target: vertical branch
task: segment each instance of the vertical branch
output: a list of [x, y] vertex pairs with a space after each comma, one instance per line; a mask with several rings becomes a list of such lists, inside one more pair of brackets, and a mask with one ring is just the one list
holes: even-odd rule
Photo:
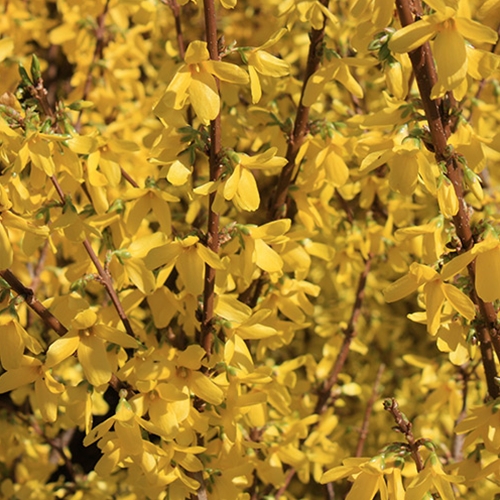
[[[288, 211], [287, 204], [288, 189], [292, 181], [293, 174], [296, 166], [295, 161], [299, 150], [308, 132], [309, 107], [306, 107], [303, 103], [303, 99], [306, 87], [309, 79], [317, 70], [321, 61], [326, 22], [324, 17], [322, 29], [316, 29], [312, 28], [310, 34], [310, 42], [306, 70], [298, 108], [297, 111], [293, 130], [288, 140], [288, 144], [286, 156], [287, 163], [283, 168], [280, 175], [274, 197], [270, 205], [268, 217], [269, 220], [275, 220], [286, 217]], [[328, 0], [321, 0], [321, 3], [328, 9]]]
[[[92, 72], [96, 64], [103, 56], [103, 52], [106, 45], [105, 34], [105, 22], [109, 6], [110, 0], [106, 0], [103, 11], [97, 18], [97, 27], [95, 31], [96, 37], [96, 44], [93, 55], [86, 78], [83, 91], [82, 99], [86, 100], [90, 92], [92, 85]], [[75, 130], [79, 131], [81, 127], [81, 122], [83, 110], [80, 110], [75, 126]]]
[[[215, 291], [214, 293], [216, 271], [206, 263], [205, 270], [205, 280], [203, 298], [204, 303], [202, 319], [200, 342], [209, 357], [212, 350], [213, 338], [213, 324]], [[221, 172], [220, 156], [221, 146], [221, 118], [219, 113], [217, 117], [210, 122], [210, 155], [209, 159], [210, 177], [210, 181], [217, 181]], [[211, 60], [220, 61], [217, 37], [216, 8], [214, 0], [204, 0], [204, 11], [207, 45]], [[206, 243], [208, 248], [218, 254], [219, 248], [219, 215], [213, 209], [216, 193], [209, 194], [207, 238]]]
[[[318, 392], [318, 400], [315, 408], [314, 413], [321, 415], [327, 410], [331, 397], [331, 390], [338, 381], [338, 377], [344, 366], [349, 352], [350, 344], [357, 334], [357, 323], [360, 315], [365, 294], [365, 288], [373, 257], [370, 255], [366, 261], [364, 268], [360, 276], [350, 319], [348, 325], [344, 331], [344, 340], [342, 346], [332, 369], [328, 377], [322, 385]], [[296, 469], [292, 466], [288, 471], [283, 485], [279, 488], [274, 497], [277, 500], [283, 495], [296, 473]]]
[[[451, 152], [447, 144], [447, 140], [451, 132], [448, 121], [442, 114], [440, 110], [440, 100], [431, 100], [431, 89], [438, 79], [429, 42], [427, 42], [409, 53], [410, 58], [429, 127], [437, 162], [443, 162], [446, 166], [446, 173], [454, 188], [459, 204], [458, 213], [452, 218], [455, 229], [464, 250], [469, 250], [475, 244], [470, 224], [467, 205], [465, 199], [462, 178], [462, 172], [457, 155]], [[489, 395], [493, 398], [500, 396], [500, 389], [495, 382], [497, 370], [492, 347], [500, 359], [500, 341], [496, 311], [492, 303], [485, 302], [478, 297], [474, 290], [470, 296], [477, 306], [482, 320], [483, 327], [478, 330], [480, 338], [482, 360], [486, 375]], [[414, 13], [421, 16], [422, 8], [420, 0], [397, 0], [396, 5], [399, 18], [403, 27], [414, 22]], [[473, 262], [467, 266], [472, 283], [475, 283], [475, 263]]]
[[183, 34], [181, 21], [180, 14], [180, 7], [176, 0], [162, 0], [162, 3], [169, 6], [172, 12], [174, 18], [176, 33], [177, 42], [179, 53], [180, 58], [184, 60], [185, 54], [185, 43]]
[[382, 376], [386, 366], [382, 363], [379, 367], [372, 390], [372, 393], [367, 405], [357, 445], [355, 457], [362, 457], [364, 445], [368, 435], [369, 423], [370, 418], [372, 413], [375, 402], [379, 395], [380, 389], [380, 385]]
[[334, 387], [343, 368], [346, 363], [352, 341], [357, 334], [357, 323], [360, 315], [365, 292], [366, 281], [370, 270], [372, 259], [371, 255], [365, 262], [365, 266], [360, 276], [356, 292], [356, 296], [348, 326], [344, 331], [344, 339], [340, 350], [333, 367], [329, 375], [320, 388], [318, 395], [318, 399], [314, 413], [322, 414], [326, 411], [331, 395], [332, 388]]
[[424, 468], [424, 462], [419, 452], [420, 440], [416, 440], [413, 434], [412, 424], [400, 409], [395, 397], [384, 401], [384, 409], [390, 412], [394, 419], [397, 427], [397, 430], [403, 434], [407, 441], [409, 450], [414, 461], [418, 472], [421, 472]]

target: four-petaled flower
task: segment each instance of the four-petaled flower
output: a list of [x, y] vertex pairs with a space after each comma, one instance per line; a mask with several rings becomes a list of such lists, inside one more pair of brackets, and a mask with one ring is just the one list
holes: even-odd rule
[[466, 39], [476, 44], [494, 44], [498, 37], [494, 30], [480, 23], [460, 15], [456, 7], [457, 2], [450, 0], [426, 0], [426, 3], [436, 12], [425, 16], [395, 33], [389, 43], [389, 47], [393, 52], [404, 53], [413, 51], [434, 37], [433, 54], [437, 64], [438, 80], [432, 89], [431, 98], [436, 99], [443, 96], [447, 91], [454, 91], [457, 99], [461, 100], [467, 91], [468, 53]]
[[206, 42], [194, 41], [188, 45], [185, 56], [185, 63], [180, 67], [169, 85], [163, 98], [165, 106], [182, 110], [188, 98], [197, 116], [203, 123], [208, 125], [210, 121], [216, 118], [220, 110], [220, 99], [216, 77], [221, 80], [237, 84], [246, 84], [249, 80], [248, 74], [236, 65], [226, 62], [210, 60]]

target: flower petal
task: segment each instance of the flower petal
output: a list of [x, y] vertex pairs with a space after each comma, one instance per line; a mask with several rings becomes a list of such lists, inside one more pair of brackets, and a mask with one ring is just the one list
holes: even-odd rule
[[497, 246], [490, 250], [478, 254], [476, 260], [476, 276], [475, 280], [476, 290], [480, 298], [487, 302], [492, 302], [500, 298], [500, 248]]
[[248, 59], [248, 63], [256, 69], [260, 73], [267, 76], [276, 77], [280, 77], [287, 76], [290, 72], [290, 67], [289, 63], [262, 50], [258, 50], [251, 53]]
[[214, 382], [205, 375], [194, 370], [190, 375], [190, 388], [195, 395], [207, 402], [211, 404], [218, 405], [222, 403], [224, 399], [224, 393], [221, 388], [217, 386]]
[[12, 265], [13, 259], [13, 251], [8, 234], [4, 226], [0, 222], [0, 269], [3, 270], [8, 268]]
[[249, 81], [249, 77], [247, 73], [241, 68], [237, 65], [221, 61], [207, 61], [203, 66], [206, 70], [216, 76], [221, 80], [236, 84], [247, 84]]
[[85, 376], [89, 383], [95, 386], [100, 386], [107, 383], [111, 379], [112, 371], [107, 356], [104, 342], [99, 338], [94, 335], [84, 336], [81, 339], [78, 349], [78, 358], [83, 369]]
[[13, 390], [33, 382], [39, 377], [39, 365], [34, 365], [32, 366], [26, 366], [15, 369], [9, 370], [0, 376], [0, 394], [2, 394]]
[[[452, 90], [459, 86], [466, 76], [467, 66], [467, 57], [464, 39], [457, 30], [450, 28], [438, 33], [434, 42], [433, 49], [433, 54], [436, 60], [438, 75], [438, 85], [441, 84], [445, 90]], [[432, 99], [438, 96], [431, 95]], [[453, 57], [449, 56], [453, 53]]]
[[463, 17], [457, 17], [455, 21], [459, 32], [467, 39], [477, 44], [495, 44], [498, 38], [497, 33], [492, 28], [473, 20]]
[[77, 349], [80, 341], [80, 337], [76, 331], [70, 331], [62, 337], [53, 342], [49, 347], [45, 363], [45, 368], [50, 368], [55, 366], [71, 356]]
[[476, 314], [475, 308], [474, 304], [471, 299], [460, 290], [456, 287], [450, 284], [443, 284], [442, 289], [445, 296], [452, 306], [463, 316], [469, 320], [473, 320]]
[[416, 291], [419, 285], [417, 279], [414, 275], [409, 274], [399, 279], [395, 282], [390, 285], [383, 291], [384, 297], [386, 302], [390, 303], [399, 300]]
[[210, 55], [207, 47], [207, 43], [199, 40], [195, 40], [189, 44], [186, 50], [184, 59], [187, 64], [196, 64], [210, 59]]
[[426, 42], [432, 38], [436, 30], [435, 24], [424, 19], [422, 19], [403, 28], [395, 33], [389, 42], [388, 46], [391, 51], [398, 53], [404, 53], [409, 52], [424, 44]]
[[216, 83], [214, 77], [207, 72], [200, 72], [192, 75], [192, 79], [188, 91], [191, 103], [195, 112], [200, 119], [206, 124], [215, 119], [220, 111], [220, 99]]

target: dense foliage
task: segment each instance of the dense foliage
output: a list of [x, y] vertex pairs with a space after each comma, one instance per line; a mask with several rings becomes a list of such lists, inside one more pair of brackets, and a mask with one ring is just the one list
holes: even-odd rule
[[485, 499], [500, 496], [500, 324], [500, 190], [500, 83], [498, 37], [500, 9], [496, 0], [324, 0], [199, 0], [1, 0], [0, 35], [0, 422], [0, 496], [11, 499], [334, 499]]

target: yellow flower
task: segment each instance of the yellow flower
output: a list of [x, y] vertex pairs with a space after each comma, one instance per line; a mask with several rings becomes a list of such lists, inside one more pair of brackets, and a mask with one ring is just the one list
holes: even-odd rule
[[478, 243], [470, 250], [456, 257], [444, 266], [441, 273], [443, 279], [447, 279], [456, 274], [466, 267], [469, 263], [476, 259], [475, 280], [475, 285], [476, 291], [479, 297], [486, 302], [491, 302], [500, 299], [500, 242], [497, 237], [489, 236], [483, 241]]
[[489, 27], [465, 17], [460, 16], [456, 8], [456, 2], [451, 0], [430, 0], [426, 2], [436, 12], [430, 15], [425, 15], [419, 20], [403, 28], [394, 34], [389, 43], [389, 49], [400, 54], [410, 52], [430, 40], [434, 37], [433, 54], [437, 64], [438, 80], [431, 91], [431, 98], [435, 99], [441, 97], [448, 91], [454, 90], [457, 99], [462, 100], [467, 90], [467, 83], [466, 79], [468, 62], [466, 39], [476, 44], [494, 44], [498, 38], [496, 32]]
[[[388, 459], [382, 454], [371, 459], [367, 458], [351, 458], [344, 460], [342, 466], [335, 467], [324, 473], [320, 480], [322, 484], [335, 481], [342, 478], [349, 476], [353, 478], [354, 482], [345, 500], [372, 500], [379, 491], [381, 499], [385, 499], [402, 500], [406, 498], [402, 482], [400, 469], [394, 465], [394, 461], [389, 458]], [[389, 491], [391, 495], [389, 498]]]
[[458, 435], [466, 433], [469, 433], [464, 442], [464, 449], [478, 440], [484, 444], [486, 449], [497, 456], [500, 448], [500, 425], [498, 411], [498, 403], [492, 402], [489, 404], [474, 408], [466, 418], [457, 425], [455, 431]]
[[31, 222], [26, 220], [6, 209], [12, 205], [8, 198], [4, 188], [0, 185], [0, 270], [7, 269], [12, 265], [14, 258], [14, 252], [12, 246], [12, 238], [6, 228], [7, 227], [20, 230], [25, 233], [29, 233], [46, 238], [50, 232], [46, 226], [37, 226]]
[[183, 108], [188, 98], [196, 114], [203, 123], [207, 124], [216, 118], [220, 110], [220, 98], [215, 77], [228, 82], [238, 84], [246, 84], [249, 80], [247, 73], [236, 65], [220, 61], [211, 61], [206, 42], [194, 41], [188, 45], [185, 56], [185, 63], [180, 67], [169, 85], [163, 98], [163, 102], [170, 108], [179, 109]]
[[50, 372], [49, 367], [44, 365], [37, 359], [27, 356], [22, 356], [18, 366], [8, 370], [0, 376], [0, 394], [12, 391], [23, 386], [35, 382], [35, 402], [41, 413], [44, 420], [48, 422], [55, 422], [57, 418], [59, 396], [65, 389], [64, 385], [56, 381]]
[[284, 28], [272, 35], [268, 41], [262, 45], [253, 49], [247, 57], [251, 88], [252, 100], [254, 104], [260, 101], [262, 94], [262, 90], [259, 75], [274, 77], [281, 77], [289, 75], [290, 71], [290, 65], [286, 62], [272, 55], [264, 50], [277, 43], [288, 30]]
[[392, 189], [404, 195], [412, 195], [416, 188], [419, 176], [429, 192], [435, 195], [436, 191], [436, 178], [439, 173], [435, 164], [429, 162], [423, 150], [412, 140], [401, 140], [401, 137], [396, 137], [394, 146], [390, 149], [384, 149], [375, 151], [368, 154], [363, 160], [360, 167], [360, 171], [367, 173], [387, 163], [390, 167], [389, 184]]
[[262, 324], [263, 321], [270, 315], [272, 311], [268, 309], [261, 309], [253, 314], [251, 308], [245, 304], [237, 300], [236, 296], [226, 295], [219, 295], [216, 300], [215, 314], [230, 322], [228, 336], [231, 337], [236, 334], [241, 338], [246, 340], [266, 338], [278, 334], [275, 328]]
[[450, 483], [460, 483], [465, 479], [461, 476], [455, 476], [447, 475], [442, 466], [436, 454], [432, 453], [427, 460], [424, 468], [413, 480], [407, 490], [405, 500], [420, 500], [425, 497], [425, 494], [436, 491], [438, 492], [442, 500], [455, 500], [456, 497]]
[[310, 22], [312, 27], [317, 30], [322, 29], [327, 19], [333, 24], [337, 24], [338, 20], [327, 7], [325, 7], [319, 0], [287, 0], [289, 1], [282, 2], [279, 8], [279, 15], [281, 16], [287, 14], [289, 15], [287, 22], [289, 26], [294, 23], [297, 18], [303, 23]]
[[453, 285], [443, 282], [451, 276], [443, 270], [440, 275], [430, 267], [416, 263], [412, 263], [408, 274], [390, 285], [384, 291], [385, 300], [390, 303], [398, 300], [414, 292], [422, 285], [424, 285], [423, 291], [425, 298], [427, 313], [427, 326], [428, 332], [432, 335], [436, 335], [441, 323], [441, 312], [446, 300], [459, 314], [470, 320], [474, 319], [476, 313], [474, 304], [469, 297]]
[[340, 82], [348, 91], [358, 98], [362, 98], [364, 94], [362, 87], [352, 75], [349, 70], [349, 65], [354, 66], [372, 66], [376, 63], [372, 60], [349, 57], [344, 58], [334, 57], [322, 67], [315, 72], [307, 81], [302, 101], [304, 105], [308, 107], [313, 105], [322, 93], [325, 85], [333, 80]]
[[278, 149], [274, 147], [268, 149], [265, 153], [249, 156], [243, 153], [238, 153], [239, 162], [234, 169], [233, 173], [229, 176], [224, 185], [223, 192], [224, 198], [233, 202], [239, 209], [249, 211], [254, 211], [258, 209], [260, 204], [260, 196], [256, 181], [250, 169], [268, 169], [278, 167], [283, 167], [288, 162], [284, 157], [275, 156]]
[[205, 263], [214, 269], [223, 270], [225, 268], [218, 255], [204, 245], [200, 243], [198, 237], [192, 235], [185, 238], [170, 242], [152, 249], [145, 258], [146, 267], [152, 270], [164, 265], [168, 267], [175, 265], [184, 286], [184, 291], [195, 296], [202, 294], [205, 269]]
[[127, 201], [132, 200], [136, 200], [128, 212], [127, 221], [126, 219], [127, 228], [131, 234], [135, 234], [139, 228], [143, 220], [147, 217], [150, 212], [153, 212], [159, 224], [161, 229], [166, 235], [170, 235], [171, 231], [171, 213], [168, 203], [180, 201], [179, 199], [165, 191], [154, 188], [132, 188], [124, 193], [122, 199]]
[[107, 341], [128, 348], [138, 347], [138, 342], [124, 332], [97, 322], [97, 314], [89, 308], [79, 312], [72, 321], [70, 330], [63, 336], [51, 344], [47, 352], [45, 367], [52, 368], [71, 356], [76, 351], [85, 376], [89, 383], [95, 386], [100, 386], [109, 382], [112, 374], [112, 368], [106, 352]]

